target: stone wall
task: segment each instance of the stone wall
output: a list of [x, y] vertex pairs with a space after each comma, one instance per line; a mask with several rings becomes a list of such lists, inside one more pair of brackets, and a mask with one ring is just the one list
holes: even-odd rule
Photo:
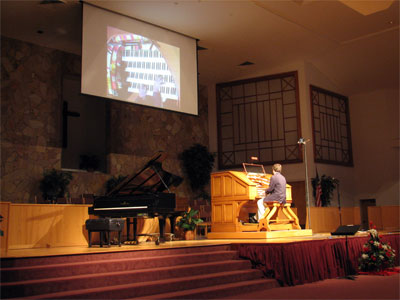
[[[80, 57], [75, 55], [7, 38], [1, 37], [1, 74], [2, 78], [1, 97], [1, 201], [33, 203], [36, 197], [40, 199], [39, 183], [44, 171], [52, 168], [61, 169], [62, 95], [61, 84], [63, 75], [80, 75]], [[160, 150], [168, 153], [168, 157], [162, 166], [165, 170], [177, 175], [184, 176], [179, 158], [180, 152], [196, 143], [208, 145], [207, 89], [201, 87], [199, 99], [199, 117], [113, 101], [109, 102], [109, 127], [107, 147], [108, 173], [72, 172], [73, 179], [69, 187], [70, 196], [75, 197], [90, 193], [99, 195], [104, 193], [104, 184], [111, 175], [129, 175], [140, 169], [145, 162]], [[193, 205], [193, 197], [188, 184], [185, 180], [175, 191], [179, 197], [189, 199], [189, 205]]]

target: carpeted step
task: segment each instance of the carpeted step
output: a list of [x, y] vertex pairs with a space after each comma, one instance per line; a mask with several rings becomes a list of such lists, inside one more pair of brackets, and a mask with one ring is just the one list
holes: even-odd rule
[[16, 282], [2, 283], [1, 288], [1, 292], [2, 296], [8, 298], [15, 297], [19, 297], [52, 293], [72, 290], [77, 289], [83, 289], [94, 288], [99, 286], [106, 287], [104, 286], [127, 284], [134, 282], [137, 283], [148, 281], [165, 280], [163, 279], [175, 278], [219, 272], [226, 272], [246, 269], [250, 269], [251, 265], [249, 261], [245, 260], [227, 260], [223, 261], [181, 265], [126, 271], [112, 272], [80, 275], [74, 276], [50, 278], [30, 280]]
[[47, 257], [35, 257], [13, 258], [1, 258], [0, 261], [1, 268], [19, 267], [38, 266], [63, 263], [88, 262], [108, 260], [118, 259], [141, 258], [159, 256], [179, 255], [180, 254], [196, 253], [231, 250], [231, 246], [229, 244], [221, 245], [209, 245], [190, 247], [162, 248], [164, 244], [161, 244], [159, 249], [145, 250], [135, 250], [136, 246], [132, 246], [132, 250], [122, 250], [114, 252], [67, 255], [62, 255]]
[[249, 269], [247, 270], [238, 270], [232, 271], [181, 277], [147, 282], [137, 282], [129, 284], [115, 285], [107, 287], [101, 287], [82, 290], [77, 290], [58, 293], [44, 294], [30, 297], [30, 299], [121, 299], [143, 297], [157, 293], [159, 294], [182, 290], [194, 289], [219, 285], [241, 281], [249, 281], [261, 278], [262, 276], [262, 272], [255, 269]]
[[62, 277], [78, 275], [122, 271], [145, 269], [179, 265], [228, 260], [236, 259], [238, 256], [237, 251], [227, 251], [229, 250], [206, 252], [202, 251], [192, 253], [186, 253], [180, 254], [155, 256], [132, 258], [123, 258], [104, 260], [94, 262], [92, 261], [76, 262], [53, 264], [48, 264], [36, 266], [13, 267], [1, 269], [1, 276], [2, 282], [13, 282], [29, 280], [33, 278], [38, 279]]
[[[212, 299], [223, 298], [228, 297], [233, 295], [242, 294], [263, 290], [265, 290], [267, 295], [267, 290], [273, 288], [280, 287], [279, 283], [274, 279], [267, 279], [263, 278], [260, 279], [245, 281], [223, 284], [215, 286], [205, 287], [193, 289], [160, 294], [151, 295], [143, 297], [140, 297], [140, 299]], [[133, 300], [138, 298], [132, 298], [128, 300]]]

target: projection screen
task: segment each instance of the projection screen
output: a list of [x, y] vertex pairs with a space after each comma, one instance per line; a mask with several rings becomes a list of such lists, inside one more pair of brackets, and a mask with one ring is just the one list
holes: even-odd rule
[[141, 21], [102, 9], [87, 3], [83, 3], [82, 62], [82, 73], [81, 92], [86, 94], [174, 111], [198, 116], [197, 47], [196, 39]]

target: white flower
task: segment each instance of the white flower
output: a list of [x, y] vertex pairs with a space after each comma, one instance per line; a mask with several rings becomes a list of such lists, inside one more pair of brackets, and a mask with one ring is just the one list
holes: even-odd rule
[[375, 241], [374, 244], [374, 246], [378, 247], [380, 244], [378, 241]]
[[362, 254], [362, 258], [364, 259], [368, 259], [368, 255], [366, 254]]
[[382, 260], [385, 258], [381, 255], [379, 255], [379, 258]]
[[382, 245], [382, 246], [384, 250], [387, 250], [388, 248], [389, 247], [385, 244]]
[[378, 235], [378, 234], [377, 230], [373, 229], [371, 229], [367, 231], [374, 237], [377, 237]]

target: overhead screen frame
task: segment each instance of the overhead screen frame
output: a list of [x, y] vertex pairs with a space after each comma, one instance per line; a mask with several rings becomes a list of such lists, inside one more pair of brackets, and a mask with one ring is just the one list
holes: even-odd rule
[[[82, 6], [82, 46], [81, 93], [87, 95], [98, 97], [112, 101], [117, 101], [126, 104], [134, 104], [149, 108], [158, 109], [165, 111], [185, 114], [193, 116], [199, 116], [199, 84], [198, 61], [198, 43], [199, 39], [192, 37], [170, 29], [120, 13], [81, 0]], [[86, 84], [88, 77], [86, 76], [88, 68], [87, 57], [88, 54], [84, 51], [85, 27], [85, 7], [98, 9], [106, 14], [116, 15], [126, 19], [124, 20], [141, 23], [144, 26], [149, 26], [156, 30], [166, 31], [178, 37], [194, 41], [194, 50], [191, 55], [195, 62], [192, 66], [191, 79], [194, 83], [190, 89], [183, 88], [185, 92], [181, 94], [180, 98], [185, 100], [179, 102], [184, 106], [182, 109], [178, 109], [166, 107], [161, 107], [144, 103], [139, 103], [129, 100], [119, 99], [121, 98], [107, 95], [106, 92], [102, 93], [95, 93], [91, 90], [86, 88]], [[106, 86], [107, 77], [103, 75], [104, 85]], [[118, 29], [128, 32], [128, 30], [123, 27]], [[187, 105], [194, 102], [188, 110]], [[179, 84], [183, 86], [185, 83], [182, 84], [182, 78]], [[182, 70], [180, 70], [180, 77], [182, 77]], [[103, 54], [105, 58], [107, 50]], [[190, 94], [194, 98], [190, 99]], [[185, 97], [189, 97], [188, 101]], [[104, 71], [107, 68], [103, 68]]]

